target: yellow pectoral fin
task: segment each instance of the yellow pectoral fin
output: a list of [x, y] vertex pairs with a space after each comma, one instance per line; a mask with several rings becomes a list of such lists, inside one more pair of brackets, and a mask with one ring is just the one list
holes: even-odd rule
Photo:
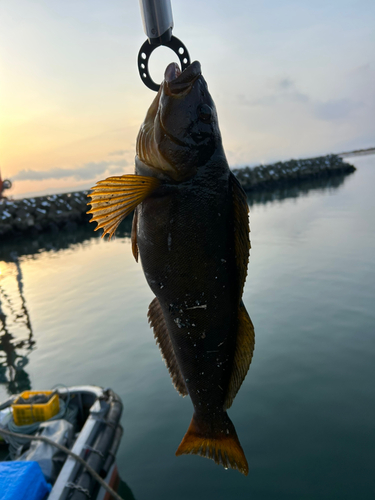
[[92, 187], [92, 192], [87, 196], [92, 199], [88, 203], [92, 208], [86, 213], [94, 215], [89, 222], [97, 222], [96, 230], [103, 228], [102, 238], [105, 234], [109, 234], [110, 240], [121, 221], [134, 210], [137, 205], [139, 204], [157, 188], [160, 186], [160, 181], [153, 177], [133, 175], [118, 176], [110, 177], [105, 180], [97, 182], [96, 186]]

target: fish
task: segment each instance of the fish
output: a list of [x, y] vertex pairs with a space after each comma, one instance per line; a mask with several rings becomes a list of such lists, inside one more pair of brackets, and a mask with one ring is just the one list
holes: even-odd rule
[[249, 211], [245, 192], [229, 167], [223, 147], [216, 109], [201, 70], [201, 64], [196, 60], [182, 72], [176, 63], [171, 63], [165, 70], [164, 79], [139, 131], [136, 143], [135, 174], [111, 177], [96, 184], [90, 194], [92, 220], [111, 238], [122, 220], [134, 209], [131, 237], [133, 254], [137, 262], [140, 257], [145, 277], [155, 297], [149, 306], [148, 319], [174, 385], [180, 395], [190, 397], [194, 408], [192, 420], [175, 454], [196, 454], [213, 460], [218, 464], [248, 474], [248, 464], [234, 426], [227, 413], [248, 371], [253, 355], [255, 340], [254, 327], [242, 299], [250, 251]]

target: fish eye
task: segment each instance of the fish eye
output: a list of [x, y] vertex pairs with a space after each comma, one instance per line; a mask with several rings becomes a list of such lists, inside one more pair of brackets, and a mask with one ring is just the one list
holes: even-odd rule
[[212, 110], [210, 106], [206, 104], [203, 104], [199, 106], [198, 111], [198, 116], [200, 120], [206, 123], [209, 123], [211, 120], [212, 114]]

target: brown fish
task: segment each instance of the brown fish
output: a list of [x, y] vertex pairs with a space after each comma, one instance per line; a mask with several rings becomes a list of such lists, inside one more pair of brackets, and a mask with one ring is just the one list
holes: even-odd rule
[[231, 467], [247, 475], [248, 465], [234, 427], [227, 413], [248, 371], [254, 348], [254, 328], [242, 300], [250, 247], [247, 202], [245, 193], [230, 170], [223, 149], [216, 111], [198, 62], [194, 62], [182, 74], [175, 62], [167, 67], [162, 85], [146, 116], [137, 139], [136, 174], [110, 178], [97, 184], [91, 196], [93, 220], [111, 237], [121, 220], [136, 207], [133, 221], [132, 238], [133, 253], [137, 261], [139, 253], [146, 278], [155, 296], [149, 307], [148, 318], [176, 389], [182, 396], [189, 395], [194, 406], [194, 414], [187, 432], [177, 450], [176, 455], [194, 453], [211, 459], [227, 468]]

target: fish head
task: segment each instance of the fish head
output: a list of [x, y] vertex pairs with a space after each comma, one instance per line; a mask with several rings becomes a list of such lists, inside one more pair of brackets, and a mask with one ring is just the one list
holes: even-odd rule
[[148, 111], [137, 138], [137, 156], [140, 173], [179, 182], [189, 179], [196, 174], [199, 168], [204, 165], [218, 148], [222, 148], [221, 137], [218, 122], [216, 108], [208, 90], [207, 84], [201, 73], [201, 67], [199, 62], [195, 61], [181, 73], [179, 66], [175, 63], [171, 63], [166, 69], [164, 79], [156, 96]]

